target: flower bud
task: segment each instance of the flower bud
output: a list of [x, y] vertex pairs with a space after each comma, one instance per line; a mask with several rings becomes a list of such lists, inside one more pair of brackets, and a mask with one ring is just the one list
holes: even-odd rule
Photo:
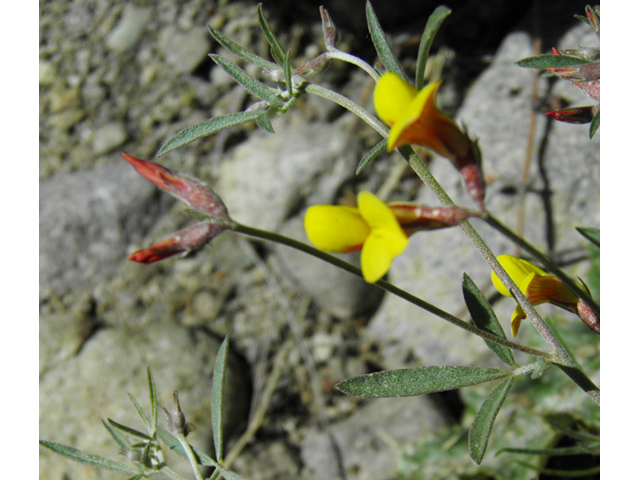
[[471, 217], [478, 217], [480, 213], [471, 211], [454, 205], [430, 208], [414, 203], [392, 202], [388, 205], [406, 235], [409, 236], [418, 231], [425, 230], [434, 230], [454, 226], [459, 224]]
[[212, 217], [229, 222], [231, 221], [226, 208], [222, 201], [210, 188], [200, 181], [173, 172], [160, 165], [150, 161], [138, 159], [122, 152], [123, 158], [128, 162], [144, 177], [156, 185], [174, 196], [192, 208]]
[[231, 224], [229, 223], [207, 221], [174, 233], [169, 237], [147, 248], [135, 252], [129, 256], [128, 260], [146, 264], [152, 263], [179, 254], [187, 254], [202, 248], [217, 235], [224, 230], [231, 228]]

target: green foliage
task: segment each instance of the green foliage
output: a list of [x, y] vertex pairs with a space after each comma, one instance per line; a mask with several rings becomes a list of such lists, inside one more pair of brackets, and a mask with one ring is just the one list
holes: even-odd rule
[[509, 376], [509, 372], [497, 369], [462, 366], [428, 366], [415, 368], [382, 371], [350, 378], [337, 384], [336, 388], [344, 393], [364, 398], [397, 397], [418, 395], [427, 393], [440, 392], [491, 381]]
[[424, 82], [424, 75], [426, 66], [432, 43], [438, 30], [446, 18], [451, 14], [451, 10], [444, 6], [439, 6], [431, 15], [425, 27], [420, 43], [418, 53], [416, 69], [416, 81], [415, 83], [417, 91], [423, 88]]
[[530, 57], [525, 58], [516, 62], [517, 65], [526, 68], [546, 69], [549, 68], [563, 68], [591, 63], [592, 62], [581, 57], [566, 55], [543, 54], [538, 56]]
[[409, 81], [407, 75], [401, 67], [387, 40], [384, 32], [369, 0], [367, 0], [366, 9], [366, 14], [367, 22], [372, 41], [380, 59], [386, 70], [395, 73], [407, 81]]
[[[470, 313], [472, 321], [477, 327], [485, 331], [506, 340], [504, 331], [491, 306], [480, 290], [465, 272], [463, 280], [463, 292], [465, 301]], [[516, 364], [513, 354], [509, 348], [491, 341], [484, 339], [488, 347], [504, 362], [514, 367]]]

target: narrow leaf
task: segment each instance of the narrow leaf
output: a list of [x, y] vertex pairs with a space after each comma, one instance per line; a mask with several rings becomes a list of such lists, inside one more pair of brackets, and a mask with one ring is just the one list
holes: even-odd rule
[[255, 121], [256, 125], [263, 130], [269, 133], [274, 134], [275, 132], [270, 120], [270, 116], [268, 112], [263, 112], [263, 114], [258, 117]]
[[288, 51], [284, 57], [283, 68], [287, 90], [292, 97], [294, 94], [291, 63], [290, 57], [291, 51]]
[[[480, 290], [465, 272], [463, 279], [463, 295], [473, 323], [482, 330], [497, 336], [501, 338], [506, 339], [505, 333], [490, 304]], [[503, 361], [509, 365], [514, 366], [516, 363], [512, 351], [508, 347], [483, 339], [488, 347]]]
[[273, 89], [267, 86], [246, 73], [244, 70], [225, 58], [215, 54], [209, 54], [209, 57], [217, 64], [221, 67], [239, 83], [251, 93], [260, 98], [266, 101], [271, 105], [283, 106], [285, 102], [275, 93]]
[[112, 471], [130, 475], [136, 475], [140, 473], [139, 471], [131, 467], [101, 456], [90, 454], [74, 448], [53, 442], [41, 440], [38, 442], [43, 446], [71, 460], [100, 469]]
[[102, 420], [103, 425], [105, 426], [111, 435], [121, 448], [127, 452], [132, 450], [131, 445], [127, 438], [123, 435], [115, 428], [109, 423]]
[[560, 68], [573, 66], [591, 63], [592, 62], [583, 58], [566, 55], [543, 54], [538, 56], [524, 58], [515, 63], [518, 65], [525, 68], [536, 68], [540, 69], [553, 68]]
[[474, 462], [479, 465], [482, 461], [487, 447], [492, 428], [498, 413], [506, 397], [514, 382], [515, 378], [512, 376], [503, 381], [494, 389], [483, 403], [469, 431], [469, 445], [470, 455]]
[[503, 370], [463, 366], [428, 366], [416, 368], [382, 371], [350, 378], [337, 384], [336, 388], [343, 393], [363, 398], [371, 398], [409, 396], [445, 391], [486, 382], [506, 377], [510, 373]]
[[226, 480], [247, 480], [246, 477], [234, 472], [227, 469], [222, 466], [218, 466], [217, 469]]
[[148, 384], [150, 401], [151, 413], [152, 430], [149, 434], [153, 435], [157, 427], [158, 416], [157, 399], [157, 392], [155, 382], [151, 372], [151, 370], [148, 366], [147, 370]]
[[284, 49], [278, 40], [275, 34], [269, 25], [263, 13], [262, 8], [262, 3], [259, 3], [257, 8], [260, 26], [266, 36], [267, 40], [271, 47], [271, 53], [276, 63], [282, 66], [285, 60], [285, 54]]
[[213, 118], [199, 124], [193, 125], [182, 130], [161, 147], [157, 155], [158, 157], [202, 137], [214, 134], [224, 129], [236, 126], [256, 120], [264, 112], [260, 111], [248, 111], [246, 112], [240, 112], [221, 116]]
[[214, 367], [212, 396], [211, 399], [211, 418], [212, 424], [214, 445], [216, 454], [216, 459], [222, 463], [223, 451], [223, 403], [226, 368], [228, 353], [228, 338], [225, 338], [221, 345], [217, 355]]
[[111, 419], [107, 419], [109, 424], [113, 427], [129, 435], [140, 438], [146, 441], [151, 441], [153, 438], [137, 430], [127, 426], [121, 424]]
[[[182, 457], [188, 459], [187, 455], [179, 441], [170, 433], [162, 428], [157, 429], [158, 438], [168, 446], [172, 450]], [[218, 466], [217, 462], [207, 455], [192, 447], [192, 450], [198, 464], [208, 466]]]
[[152, 435], [154, 430], [149, 420], [146, 416], [144, 412], [139, 404], [134, 397], [130, 394], [128, 394], [130, 399], [139, 415], [146, 428], [150, 435]]
[[377, 156], [386, 151], [387, 147], [387, 139], [385, 138], [373, 147], [361, 160], [358, 165], [356, 170], [356, 174], [359, 174], [370, 162], [374, 160]]
[[600, 121], [600, 111], [598, 111], [594, 117], [590, 125], [590, 129], [589, 134], [592, 139], [599, 127]]
[[278, 64], [269, 61], [250, 52], [226, 37], [220, 32], [209, 26], [208, 27], [209, 31], [216, 41], [233, 53], [248, 62], [267, 70], [280, 70], [281, 68]]
[[389, 44], [369, 0], [367, 0], [366, 9], [366, 14], [367, 22], [370, 34], [376, 50], [381, 61], [387, 70], [397, 74], [406, 81], [409, 82], [409, 80], [405, 73], [402, 69]]
[[420, 42], [417, 60], [416, 73], [416, 89], [421, 90], [424, 84], [424, 77], [425, 69], [433, 40], [438, 30], [445, 19], [450, 15], [451, 11], [448, 7], [443, 6], [439, 6], [431, 15], [426, 25]]
[[585, 228], [579, 227], [575, 229], [591, 242], [598, 247], [600, 247], [600, 229], [596, 228]]

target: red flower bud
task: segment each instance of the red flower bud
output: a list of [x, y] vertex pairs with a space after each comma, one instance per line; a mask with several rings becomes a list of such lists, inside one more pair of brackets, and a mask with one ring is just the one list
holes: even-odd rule
[[135, 262], [149, 264], [179, 254], [184, 254], [201, 249], [205, 245], [221, 232], [231, 227], [229, 223], [208, 222], [204, 222], [188, 228], [174, 233], [168, 238], [145, 249], [137, 251], [130, 255], [128, 259]]
[[153, 183], [164, 190], [173, 195], [192, 208], [212, 217], [230, 222], [227, 210], [221, 199], [207, 186], [200, 181], [181, 175], [175, 173], [156, 163], [150, 161], [138, 159], [122, 152], [123, 158], [133, 166], [140, 174]]

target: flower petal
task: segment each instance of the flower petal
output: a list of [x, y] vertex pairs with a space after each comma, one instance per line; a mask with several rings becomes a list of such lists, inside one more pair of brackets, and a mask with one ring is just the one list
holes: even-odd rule
[[413, 99], [417, 94], [415, 87], [405, 81], [395, 73], [387, 72], [381, 76], [374, 91], [374, 107], [380, 119], [388, 125], [392, 126], [398, 122], [405, 123], [409, 108]]
[[[522, 292], [526, 295], [528, 286], [535, 274], [542, 275], [548, 275], [545, 271], [533, 264], [525, 260], [509, 255], [501, 255], [496, 258]], [[492, 281], [496, 289], [504, 296], [511, 296], [510, 292], [502, 283], [494, 272], [492, 272]]]
[[396, 218], [389, 207], [374, 195], [367, 192], [362, 192], [357, 196], [358, 208], [364, 220], [369, 224], [371, 231], [364, 244], [361, 259], [361, 263], [364, 277], [367, 282], [374, 283], [387, 273], [394, 258], [405, 250], [409, 242], [408, 238], [400, 226]]
[[356, 208], [344, 206], [322, 205], [309, 207], [304, 220], [305, 230], [310, 241], [319, 249], [330, 252], [344, 253], [361, 249], [371, 230]]

